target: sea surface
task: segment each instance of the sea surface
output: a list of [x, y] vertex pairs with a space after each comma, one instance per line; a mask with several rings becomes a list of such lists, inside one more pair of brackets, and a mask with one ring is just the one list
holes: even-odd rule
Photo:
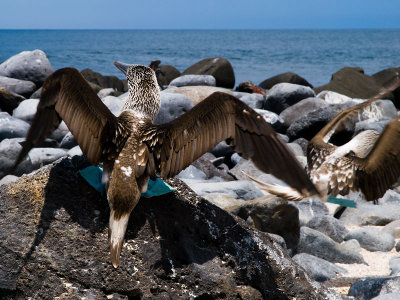
[[123, 79], [122, 73], [113, 66], [112, 61], [117, 60], [129, 63], [148, 65], [151, 60], [160, 59], [162, 63], [172, 65], [182, 72], [191, 65], [204, 58], [211, 57], [224, 57], [230, 61], [234, 69], [237, 84], [249, 80], [257, 84], [269, 77], [288, 71], [295, 72], [316, 86], [329, 82], [332, 74], [344, 66], [362, 67], [369, 76], [388, 67], [400, 67], [400, 29], [366, 30], [0, 30], [0, 62], [24, 50], [40, 49], [44, 51], [55, 69], [71, 66], [80, 70], [90, 68], [104, 75], [115, 75]]

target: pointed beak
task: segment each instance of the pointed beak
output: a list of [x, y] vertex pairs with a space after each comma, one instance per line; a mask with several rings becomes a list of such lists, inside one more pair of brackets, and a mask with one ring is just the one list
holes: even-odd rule
[[114, 61], [114, 65], [126, 75], [128, 67], [129, 67], [129, 64], [124, 63], [116, 61]]
[[120, 255], [126, 230], [129, 219], [130, 213], [124, 214], [119, 218], [115, 218], [115, 211], [111, 210], [110, 214], [109, 227], [109, 234], [110, 254], [110, 258], [113, 266], [116, 268], [119, 266]]

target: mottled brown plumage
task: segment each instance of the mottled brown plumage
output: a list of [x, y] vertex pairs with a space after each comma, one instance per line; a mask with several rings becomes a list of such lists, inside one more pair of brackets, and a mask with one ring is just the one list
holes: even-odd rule
[[[361, 132], [347, 143], [341, 146], [332, 145], [329, 141], [334, 135], [344, 130], [353, 131], [357, 121], [374, 117], [376, 101], [400, 86], [400, 77], [398, 75], [385, 85], [380, 93], [364, 102], [344, 110], [332, 120], [308, 143], [307, 152], [307, 167], [311, 179], [321, 193], [321, 199], [326, 200], [329, 194], [336, 195], [345, 195], [352, 191], [360, 190], [368, 201], [375, 200], [383, 196], [387, 189], [396, 182], [400, 175], [400, 118], [396, 118], [387, 125], [381, 134], [371, 130]], [[263, 189], [271, 193], [289, 200], [300, 200], [305, 197], [290, 188], [271, 185], [256, 181], [261, 184]]]
[[157, 173], [164, 178], [174, 176], [222, 140], [228, 140], [235, 150], [245, 157], [253, 160], [256, 166], [265, 172], [271, 173], [288, 183], [305, 196], [315, 194], [316, 190], [306, 174], [288, 149], [280, 140], [269, 124], [251, 108], [233, 96], [222, 93], [214, 93], [192, 109], [172, 122], [162, 125], [154, 125], [153, 121], [158, 112], [160, 104], [160, 96], [154, 71], [147, 67], [135, 65], [128, 66], [121, 63], [115, 63], [117, 67], [126, 73], [129, 87], [129, 96], [121, 114], [116, 118], [95, 94], [77, 70], [70, 68], [58, 70], [48, 77], [43, 86], [40, 102], [25, 143], [17, 162], [20, 162], [30, 149], [42, 141], [64, 120], [89, 161], [95, 165], [103, 162], [103, 179], [106, 185], [110, 211], [110, 244], [111, 260], [114, 266], [118, 266], [123, 239], [130, 214], [140, 198], [140, 193], [146, 190], [149, 177]]

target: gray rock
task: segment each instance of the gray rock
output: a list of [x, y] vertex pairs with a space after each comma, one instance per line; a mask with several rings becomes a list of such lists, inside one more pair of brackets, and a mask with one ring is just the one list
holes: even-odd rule
[[14, 117], [25, 121], [31, 123], [35, 115], [37, 110], [37, 106], [39, 102], [39, 99], [28, 99], [23, 101], [22, 101], [16, 109], [14, 109], [12, 116]]
[[0, 186], [6, 184], [12, 183], [17, 181], [20, 178], [14, 175], [7, 175], [3, 177], [0, 181]]
[[374, 130], [379, 132], [382, 133], [387, 124], [393, 120], [391, 119], [386, 119], [384, 120], [378, 121], [370, 120], [366, 120], [359, 122], [358, 121], [355, 125], [354, 135], [356, 135], [361, 132], [367, 130]]
[[357, 202], [357, 208], [346, 208], [346, 209], [341, 216], [340, 219], [345, 225], [372, 225], [383, 226], [393, 221], [400, 219], [400, 208], [398, 204], [394, 204], [376, 205], [370, 202]]
[[[22, 146], [14, 139], [5, 139], [0, 142], [0, 178], [2, 178], [6, 175], [10, 173], [12, 167], [13, 167], [14, 163], [18, 156], [22, 148]], [[25, 173], [30, 173], [33, 169], [31, 161], [29, 157], [26, 157], [19, 165], [13, 174], [19, 176]]]
[[400, 275], [400, 256], [396, 256], [398, 257], [392, 257], [389, 262], [389, 266], [391, 270], [390, 276], [396, 276]]
[[221, 208], [224, 209], [238, 205], [244, 202], [244, 200], [239, 200], [227, 195], [216, 193], [211, 193], [204, 196], [203, 197], [208, 200], [208, 201]]
[[195, 181], [195, 182], [184, 179], [183, 181], [188, 184], [190, 188], [194, 190], [198, 195], [203, 196], [212, 193], [219, 193], [227, 195], [232, 197], [236, 199], [250, 200], [255, 198], [265, 196], [259, 189], [257, 189], [251, 181], [240, 181], [218, 182], [210, 182], [206, 181], [202, 182]]
[[97, 94], [99, 98], [103, 98], [109, 96], [117, 96], [116, 90], [113, 88], [103, 88], [105, 89], [101, 89]]
[[41, 50], [34, 50], [32, 51], [23, 51], [18, 54], [13, 56], [4, 62], [0, 66], [0, 75], [18, 79], [30, 81], [36, 84], [38, 87], [41, 86], [44, 81], [54, 70], [52, 66], [45, 53]]
[[381, 251], [385, 252], [393, 249], [395, 242], [393, 237], [389, 234], [384, 232], [377, 228], [361, 228], [359, 229], [353, 230], [346, 234], [344, 238], [346, 240], [355, 239], [359, 241], [361, 247], [369, 251]]
[[265, 100], [265, 96], [256, 93], [252, 93], [234, 92], [234, 96], [238, 98], [243, 102], [254, 109], [261, 109], [264, 105]]
[[272, 233], [268, 233], [268, 235], [284, 249], [287, 250], [286, 242], [285, 241], [283, 237], [277, 234]]
[[230, 157], [231, 162], [233, 166], [236, 166], [242, 158], [240, 155], [235, 152], [236, 153], [233, 153]]
[[307, 253], [318, 257], [326, 260], [333, 263], [344, 263], [348, 264], [357, 263], [364, 263], [362, 256], [359, 252], [352, 247], [342, 245], [337, 243], [330, 238], [324, 234], [316, 230], [304, 226], [300, 228], [300, 239], [298, 247], [298, 253]]
[[70, 149], [78, 145], [77, 142], [71, 132], [68, 132], [61, 141], [60, 146], [60, 148], [66, 149]]
[[336, 105], [331, 105], [324, 107], [317, 108], [317, 109], [303, 115], [300, 114], [300, 117], [290, 124], [286, 132], [290, 139], [293, 140], [302, 137], [308, 140], [312, 139], [324, 126], [338, 114], [343, 110], [347, 108], [355, 105], [357, 103], [349, 101], [345, 103]]
[[391, 293], [380, 295], [371, 299], [372, 300], [396, 300], [400, 299], [400, 292], [395, 292]]
[[325, 204], [318, 199], [316, 198], [309, 198], [311, 199], [306, 199], [296, 202], [294, 202], [290, 203], [299, 209], [299, 215], [301, 227], [302, 226], [306, 224], [313, 218], [317, 216], [323, 216], [328, 214], [328, 209]]
[[192, 101], [187, 97], [181, 94], [161, 92], [161, 104], [159, 112], [154, 122], [156, 124], [162, 124], [170, 122], [191, 109], [193, 105]]
[[33, 82], [29, 81], [11, 78], [3, 76], [0, 76], [0, 87], [2, 87], [10, 91], [11, 92], [21, 95], [25, 97], [29, 97], [36, 89], [36, 85]]
[[400, 242], [399, 240], [396, 244], [395, 248], [397, 252], [400, 252]]
[[[36, 146], [36, 147], [41, 148], [57, 148], [59, 147], [59, 143], [55, 140], [48, 138], [45, 139], [45, 140]], [[26, 138], [13, 138], [13, 140], [17, 142], [22, 146], [25, 144], [26, 140]]]
[[24, 137], [25, 137], [29, 129], [30, 125], [26, 122], [22, 120], [13, 117], [8, 114], [9, 113], [4, 112], [0, 112], [0, 141], [7, 138]]
[[318, 108], [325, 107], [329, 105], [323, 100], [319, 98], [313, 97], [311, 98], [307, 98], [300, 101], [288, 107], [282, 111], [279, 115], [282, 119], [285, 126], [288, 127], [294, 122], [300, 118], [301, 117]]
[[311, 97], [315, 97], [314, 91], [309, 87], [295, 84], [287, 83], [280, 83], [273, 86], [267, 93], [264, 108], [279, 114], [284, 110], [290, 106], [304, 99]]
[[41, 86], [38, 90], [37, 90], [32, 94], [31, 94], [30, 98], [35, 99], [40, 99], [42, 88]]
[[83, 154], [83, 153], [80, 147], [78, 145], [70, 149], [67, 153], [68, 155], [72, 157], [75, 156], [82, 156]]
[[320, 216], [313, 217], [306, 225], [307, 227], [320, 231], [320, 232], [325, 234], [335, 241], [336, 242], [340, 243], [342, 242], [344, 237], [348, 232], [348, 231], [341, 222], [337, 219], [331, 216], [327, 215], [318, 215]]
[[181, 87], [184, 86], [216, 86], [216, 82], [215, 78], [211, 75], [182, 75], [172, 80], [169, 84], [171, 86]]
[[310, 277], [314, 280], [321, 282], [334, 278], [337, 274], [343, 274], [347, 272], [344, 268], [339, 267], [332, 263], [318, 257], [305, 253], [301, 253], [294, 256], [293, 259], [294, 261], [306, 270]]
[[29, 153], [28, 155], [32, 163], [33, 169], [37, 169], [43, 166], [53, 162], [60, 158], [68, 155], [66, 150], [62, 149], [52, 148], [33, 148]]
[[116, 269], [110, 264], [107, 237], [109, 213], [108, 203], [80, 177], [78, 170], [88, 164], [83, 158], [63, 159], [58, 163], [46, 166], [36, 173], [22, 178], [17, 183], [0, 189], [0, 209], [2, 213], [0, 228], [0, 282], [2, 298], [37, 299], [52, 299], [60, 296], [66, 299], [104, 299], [111, 295], [122, 298], [167, 299], [217, 299], [223, 297], [227, 299], [287, 299], [291, 298], [326, 299], [342, 299], [339, 295], [310, 279], [305, 273], [268, 234], [252, 229], [242, 220], [215, 206], [194, 194], [187, 186], [177, 179], [167, 181], [177, 191], [149, 200], [141, 199], [132, 214], [125, 237], [120, 266]]
[[183, 180], [184, 179], [188, 179], [205, 180], [206, 178], [206, 174], [202, 171], [192, 165], [189, 165], [186, 169], [182, 170], [179, 174], [176, 175], [176, 177]]
[[378, 203], [384, 205], [387, 204], [400, 205], [400, 194], [397, 192], [391, 189], [388, 189], [384, 195], [383, 196], [383, 197], [378, 200], [380, 202]]
[[261, 115], [267, 123], [268, 122], [272, 126], [274, 130], [281, 133], [284, 132], [285, 126], [284, 128], [283, 121], [276, 113], [267, 110], [261, 109], [257, 109], [256, 107], [255, 111]]
[[125, 103], [126, 102], [122, 99], [118, 97], [112, 96], [106, 96], [103, 98], [101, 98], [102, 101], [115, 116], [119, 116]]
[[303, 138], [299, 138], [293, 141], [293, 143], [295, 143], [299, 144], [305, 156], [307, 152], [308, 140], [307, 140]]
[[382, 277], [380, 278], [370, 278], [362, 279], [354, 283], [350, 288], [348, 294], [349, 295], [361, 300], [368, 300], [378, 296], [382, 296], [386, 294], [395, 293], [400, 293], [400, 277]]
[[12, 92], [2, 87], [0, 87], [0, 111], [4, 111], [10, 113], [8, 114], [12, 114], [13, 110], [23, 101], [26, 99], [22, 96]]
[[69, 130], [64, 121], [62, 121], [56, 130], [52, 132], [52, 133], [50, 137], [51, 138], [59, 142], [61, 142], [65, 135], [69, 133]]
[[295, 143], [288, 143], [286, 144], [288, 147], [292, 152], [294, 156], [303, 156], [306, 154], [303, 151], [302, 147], [299, 144]]
[[349, 97], [342, 94], [327, 90], [325, 90], [320, 92], [319, 92], [316, 97], [322, 99], [328, 104], [341, 104], [351, 100], [353, 99]]
[[396, 220], [386, 225], [382, 228], [382, 231], [391, 235], [396, 239], [400, 238], [400, 220]]

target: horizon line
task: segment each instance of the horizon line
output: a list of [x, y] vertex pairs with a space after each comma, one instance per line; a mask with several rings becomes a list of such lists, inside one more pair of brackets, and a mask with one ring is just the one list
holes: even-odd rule
[[142, 31], [149, 31], [156, 30], [161, 31], [165, 30], [178, 31], [194, 31], [198, 30], [207, 31], [214, 31], [218, 30], [225, 31], [237, 31], [254, 30], [252, 31], [261, 30], [322, 30], [396, 30], [400, 29], [400, 27], [352, 27], [344, 28], [329, 27], [325, 28], [187, 28], [183, 29], [175, 28], [0, 28], [0, 30], [33, 30], [68, 30], [72, 31], [85, 30], [96, 30], [111, 31], [115, 30], [122, 31], [135, 31], [133, 30]]

